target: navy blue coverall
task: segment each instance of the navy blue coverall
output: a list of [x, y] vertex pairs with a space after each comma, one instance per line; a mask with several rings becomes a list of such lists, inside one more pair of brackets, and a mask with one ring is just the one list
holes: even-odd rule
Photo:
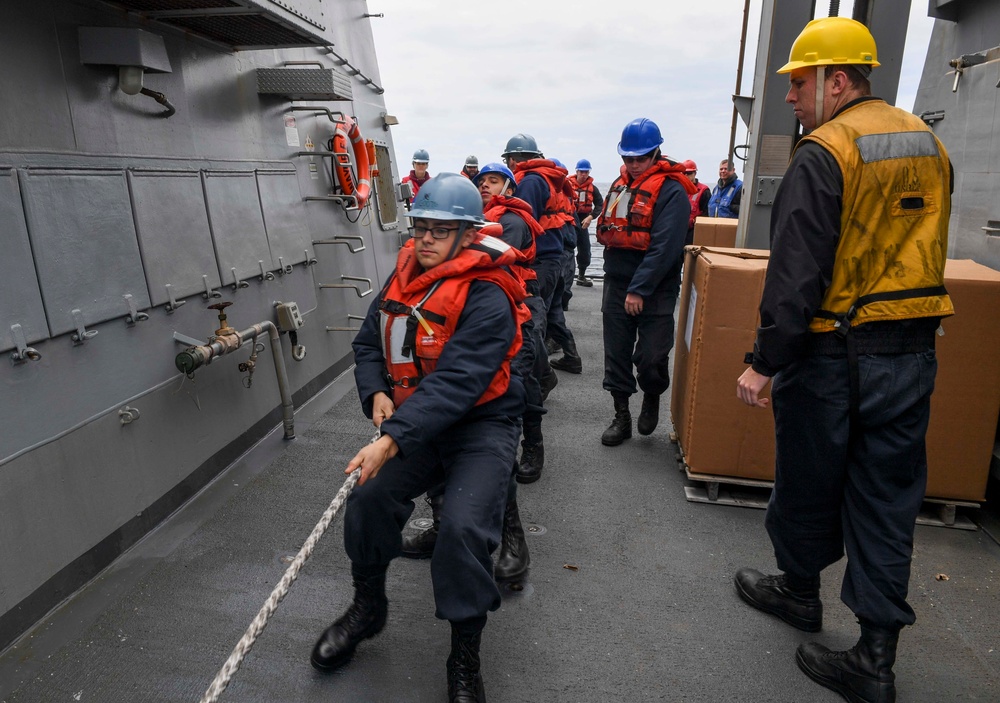
[[847, 553], [848, 560], [840, 597], [857, 616], [879, 627], [898, 629], [915, 621], [914, 610], [906, 603], [915, 521], [924, 496], [927, 473], [925, 438], [937, 366], [933, 342], [939, 318], [866, 323], [852, 328], [859, 354], [859, 405], [855, 423], [851, 422], [848, 364], [843, 340], [836, 333], [814, 334], [807, 328], [831, 281], [840, 227], [844, 181], [835, 158], [818, 144], [806, 143], [797, 149], [776, 196], [771, 221], [771, 255], [762, 298], [753, 369], [773, 378], [771, 390], [776, 432], [775, 485], [764, 521], [781, 571], [809, 580]]
[[[515, 323], [507, 297], [493, 282], [473, 281], [453, 336], [446, 342], [434, 371], [423, 378], [416, 390], [381, 426], [381, 433], [392, 436], [400, 450], [375, 477], [354, 489], [347, 502], [344, 537], [346, 551], [353, 564], [365, 567], [384, 566], [401, 554], [401, 532], [415, 507], [412, 500], [437, 484], [445, 484], [439, 531], [431, 563], [437, 617], [455, 622], [481, 617], [500, 606], [500, 593], [493, 577], [492, 553], [500, 543], [502, 519], [520, 431], [520, 417], [524, 408], [524, 388], [519, 377], [513, 373], [506, 394], [481, 405], [475, 405], [499, 369], [515, 334]], [[374, 393], [381, 391], [391, 395], [380, 338], [378, 300], [374, 301], [354, 341], [356, 383], [364, 413], [371, 418]]]

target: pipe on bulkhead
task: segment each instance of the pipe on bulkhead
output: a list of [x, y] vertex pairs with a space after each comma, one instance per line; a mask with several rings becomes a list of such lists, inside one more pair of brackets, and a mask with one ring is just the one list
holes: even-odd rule
[[294, 439], [294, 407], [292, 402], [288, 379], [283, 359], [279, 335], [276, 325], [270, 321], [262, 321], [240, 332], [231, 327], [214, 337], [209, 344], [189, 347], [175, 357], [175, 366], [182, 372], [188, 375], [192, 374], [195, 370], [212, 362], [215, 358], [238, 350], [249, 340], [252, 344], [256, 344], [257, 337], [267, 331], [271, 347], [281, 400], [284, 431], [284, 440]]

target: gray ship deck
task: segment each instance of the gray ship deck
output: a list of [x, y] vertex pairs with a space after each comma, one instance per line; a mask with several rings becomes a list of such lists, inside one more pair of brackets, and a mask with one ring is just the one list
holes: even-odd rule
[[[490, 701], [836, 701], [839, 697], [810, 683], [793, 663], [796, 644], [812, 638], [744, 605], [733, 590], [732, 575], [740, 565], [774, 568], [761, 510], [687, 502], [667, 418], [650, 438], [637, 436], [616, 449], [601, 446], [599, 436], [612, 415], [610, 399], [601, 389], [600, 284], [590, 289], [576, 288], [569, 316], [586, 366], [582, 376], [560, 375], [545, 423], [546, 469], [539, 483], [519, 488], [523, 519], [538, 528], [529, 537], [533, 568], [524, 592], [507, 592], [502, 608], [491, 616], [483, 644], [484, 673]], [[360, 413], [350, 378], [344, 378], [297, 413], [297, 440], [284, 444], [277, 432], [0, 657], [0, 700], [8, 703], [198, 701], [344, 479], [340, 470], [373, 430]], [[245, 703], [331, 701], [443, 701], [446, 697], [444, 665], [449, 645], [448, 625], [434, 619], [428, 561], [396, 560], [389, 572], [390, 619], [382, 635], [360, 647], [352, 663], [340, 673], [322, 676], [309, 666], [308, 653], [318, 633], [345, 608], [351, 593], [339, 518], [321, 543], [220, 700]], [[903, 633], [897, 668], [900, 702], [1000, 701], [1000, 550], [986, 532], [919, 526], [910, 594], [919, 622]], [[825, 630], [817, 638], [838, 649], [853, 644], [857, 625], [839, 599], [840, 563], [824, 574]], [[428, 512], [421, 502], [414, 518]]]

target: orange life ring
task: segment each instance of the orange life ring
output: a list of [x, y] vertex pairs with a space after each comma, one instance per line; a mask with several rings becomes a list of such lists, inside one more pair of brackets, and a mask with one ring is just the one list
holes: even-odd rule
[[[339, 122], [332, 140], [332, 148], [336, 177], [343, 194], [356, 196], [359, 209], [365, 207], [371, 195], [371, 161], [369, 157], [369, 150], [354, 120], [345, 115], [343, 123]], [[351, 154], [353, 154], [356, 173], [351, 170]], [[348, 141], [351, 145], [350, 153], [348, 149]]]

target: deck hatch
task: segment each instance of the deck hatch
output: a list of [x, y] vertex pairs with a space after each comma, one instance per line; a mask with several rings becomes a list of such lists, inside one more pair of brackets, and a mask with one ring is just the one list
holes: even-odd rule
[[0, 220], [3, 224], [3, 254], [0, 258], [0, 352], [15, 348], [15, 340], [10, 326], [19, 324], [28, 344], [48, 338], [48, 329], [37, 278], [33, 264], [16, 172], [9, 168], [0, 168]]
[[152, 305], [159, 306], [169, 302], [168, 283], [176, 300], [204, 292], [206, 283], [201, 277], [206, 274], [211, 289], [218, 288], [221, 284], [208, 218], [200, 171], [135, 171], [129, 172], [129, 184], [137, 232]]
[[20, 180], [30, 241], [51, 336], [57, 336], [78, 329], [73, 310], [80, 310], [85, 325], [94, 325], [114, 318], [123, 318], [130, 311], [123, 296], [130, 293], [138, 310], [147, 310], [150, 304], [124, 171], [115, 169], [39, 169], [22, 170]]
[[111, 4], [139, 13], [143, 18], [194, 33], [237, 50], [331, 45], [331, 41], [321, 34], [327, 27], [318, 19], [321, 15], [318, 0], [106, 0]]

